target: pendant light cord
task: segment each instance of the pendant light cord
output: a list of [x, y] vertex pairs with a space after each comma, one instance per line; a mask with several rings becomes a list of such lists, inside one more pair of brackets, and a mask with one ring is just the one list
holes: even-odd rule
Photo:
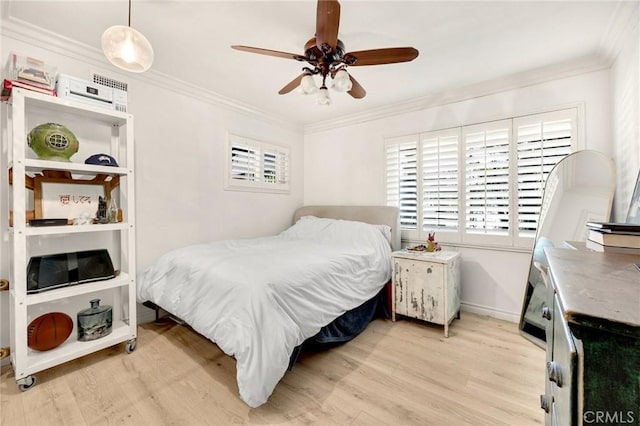
[[128, 22], [128, 26], [131, 27], [131, 0], [129, 0], [129, 7]]

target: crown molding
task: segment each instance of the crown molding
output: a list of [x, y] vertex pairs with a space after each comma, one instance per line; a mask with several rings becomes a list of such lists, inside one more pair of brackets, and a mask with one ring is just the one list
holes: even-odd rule
[[64, 36], [44, 29], [22, 20], [12, 17], [7, 18], [6, 10], [4, 17], [0, 22], [0, 36], [13, 39], [39, 47], [46, 46], [47, 50], [59, 55], [87, 64], [91, 68], [110, 70], [108, 74], [122, 76], [122, 80], [129, 81], [136, 80], [166, 89], [182, 95], [190, 96], [203, 102], [236, 111], [264, 121], [270, 122], [293, 131], [302, 132], [302, 125], [290, 121], [252, 106], [203, 88], [152, 69], [142, 74], [123, 73], [118, 70], [113, 71], [113, 67], [106, 59], [100, 50]]
[[415, 112], [430, 108], [486, 96], [520, 88], [609, 68], [611, 63], [603, 56], [595, 54], [556, 64], [498, 78], [459, 88], [417, 98], [343, 117], [339, 119], [324, 121], [305, 125], [303, 134], [310, 134], [330, 130], [335, 128], [368, 122], [406, 113]]

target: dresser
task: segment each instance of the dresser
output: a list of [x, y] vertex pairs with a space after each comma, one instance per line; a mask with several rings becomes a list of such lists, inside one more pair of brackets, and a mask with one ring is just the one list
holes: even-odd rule
[[640, 262], [640, 256], [604, 253], [548, 247], [545, 251], [548, 261], [548, 273], [547, 302], [542, 313], [545, 323], [547, 344], [546, 355], [547, 360], [545, 394], [541, 396], [541, 406], [546, 412], [546, 425], [559, 425], [563, 426], [592, 424], [623, 425], [640, 425], [640, 272], [634, 264]]
[[396, 314], [438, 324], [443, 325], [445, 338], [449, 333], [449, 325], [454, 318], [459, 318], [460, 306], [460, 253], [451, 251], [425, 252], [411, 252], [405, 250], [392, 253], [393, 266], [392, 287], [392, 320], [396, 321]]

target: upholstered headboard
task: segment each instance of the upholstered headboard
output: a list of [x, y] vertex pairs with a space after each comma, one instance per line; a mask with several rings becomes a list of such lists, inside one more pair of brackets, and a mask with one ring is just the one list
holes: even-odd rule
[[293, 223], [303, 216], [312, 216], [326, 218], [349, 220], [358, 221], [372, 224], [387, 225], [391, 227], [391, 245], [393, 250], [401, 250], [399, 209], [395, 207], [385, 206], [328, 206], [304, 206], [297, 209], [294, 214]]

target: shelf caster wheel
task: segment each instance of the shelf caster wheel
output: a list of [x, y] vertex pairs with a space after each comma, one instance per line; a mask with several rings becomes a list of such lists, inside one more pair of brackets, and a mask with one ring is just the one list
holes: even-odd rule
[[125, 348], [125, 352], [128, 354], [133, 353], [131, 352], [135, 351], [137, 344], [137, 338], [136, 340], [135, 338], [128, 341]]
[[36, 385], [36, 377], [31, 375], [17, 381], [18, 387], [20, 391], [24, 392], [28, 390]]

